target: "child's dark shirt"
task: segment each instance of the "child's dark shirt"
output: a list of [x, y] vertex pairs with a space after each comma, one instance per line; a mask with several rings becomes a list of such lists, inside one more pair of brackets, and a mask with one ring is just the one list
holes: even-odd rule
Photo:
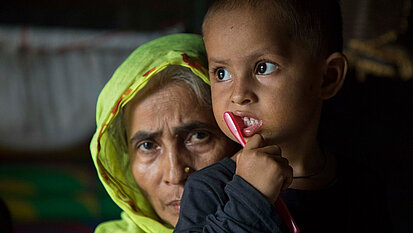
[[[192, 174], [186, 184], [181, 205], [180, 217], [174, 232], [289, 232], [281, 221], [275, 207], [253, 187], [235, 173], [236, 164], [230, 158], [226, 158], [221, 161]], [[361, 165], [352, 160], [338, 158], [337, 177], [333, 183], [325, 189], [313, 191], [289, 189], [281, 193], [290, 211], [302, 233], [340, 233], [349, 232], [353, 233], [362, 232], [391, 232], [389, 218], [387, 214], [387, 203], [384, 195], [385, 191], [384, 185], [371, 173]]]

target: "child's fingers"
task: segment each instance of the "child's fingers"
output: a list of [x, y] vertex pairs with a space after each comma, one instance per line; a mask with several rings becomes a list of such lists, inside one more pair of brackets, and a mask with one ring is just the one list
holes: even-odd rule
[[251, 149], [255, 149], [264, 146], [264, 142], [265, 144], [263, 137], [259, 134], [255, 134], [249, 138], [247, 143], [246, 144], [244, 149], [248, 150]]
[[293, 170], [291, 166], [287, 166], [286, 169], [284, 177], [284, 181], [282, 187], [281, 186], [281, 191], [285, 191], [291, 184], [293, 181]]
[[274, 156], [282, 157], [281, 152], [281, 148], [277, 145], [269, 145], [271, 146], [266, 146], [261, 148], [255, 149], [259, 152], [267, 154]]
[[282, 183], [280, 191], [285, 191], [291, 184], [293, 180], [293, 170], [289, 163], [288, 159], [285, 158], [280, 156], [281, 155], [274, 155], [273, 159], [276, 161], [279, 167], [279, 173], [278, 177], [280, 177], [282, 181], [281, 180]]

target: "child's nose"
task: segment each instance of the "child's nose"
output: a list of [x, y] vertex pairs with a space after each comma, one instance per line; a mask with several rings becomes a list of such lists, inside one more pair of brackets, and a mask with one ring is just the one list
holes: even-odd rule
[[245, 105], [256, 102], [258, 98], [254, 91], [254, 84], [250, 77], [246, 77], [235, 81], [234, 82], [231, 98], [231, 102], [240, 105]]

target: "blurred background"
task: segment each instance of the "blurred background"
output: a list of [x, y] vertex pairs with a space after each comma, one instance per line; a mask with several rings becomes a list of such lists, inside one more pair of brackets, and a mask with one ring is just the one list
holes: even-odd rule
[[[98, 94], [113, 72], [134, 49], [145, 42], [164, 35], [180, 32], [200, 33], [203, 16], [213, 0], [160, 0], [90, 1], [2, 0], [0, 4], [0, 199], [0, 209], [8, 210], [13, 226], [13, 232], [19, 233], [56, 232], [92, 232], [97, 224], [106, 220], [119, 218], [120, 210], [111, 200], [98, 179], [89, 151], [89, 142], [95, 130], [95, 107]], [[412, 0], [343, 0], [344, 36], [345, 51], [350, 63], [350, 70], [342, 91], [326, 103], [320, 129], [320, 136], [325, 145], [334, 151], [361, 161], [372, 167], [385, 181], [383, 186], [388, 198], [387, 202], [394, 227], [394, 232], [401, 233], [413, 232], [413, 59]], [[8, 218], [5, 214], [0, 216], [0, 225]]]

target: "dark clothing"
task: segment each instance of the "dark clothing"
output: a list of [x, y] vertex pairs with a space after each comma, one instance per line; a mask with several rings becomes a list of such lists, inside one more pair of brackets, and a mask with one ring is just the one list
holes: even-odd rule
[[239, 233], [244, 232], [281, 232], [279, 229], [281, 222], [277, 212], [272, 204], [253, 187], [246, 182], [239, 175], [234, 175], [235, 171], [235, 163], [228, 158], [212, 165], [192, 174], [186, 183], [181, 204], [180, 218], [174, 232], [235, 232]]
[[[274, 206], [253, 187], [235, 173], [236, 164], [228, 157], [219, 162], [207, 167], [191, 175], [187, 181], [182, 199], [180, 217], [174, 232], [289, 232], [286, 226], [282, 223]], [[305, 190], [288, 189], [281, 193], [290, 211], [302, 233], [310, 233], [373, 232], [390, 232], [390, 222], [387, 212], [387, 203], [384, 197], [384, 185], [378, 181], [375, 176], [366, 171], [364, 167], [352, 161], [342, 159], [338, 161], [337, 178], [330, 186], [322, 190], [311, 191]]]

